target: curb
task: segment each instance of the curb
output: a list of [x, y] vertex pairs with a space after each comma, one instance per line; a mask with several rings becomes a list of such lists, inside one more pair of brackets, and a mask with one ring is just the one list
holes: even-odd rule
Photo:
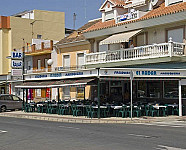
[[0, 116], [5, 117], [20, 118], [36, 120], [51, 121], [56, 122], [73, 123], [81, 123], [88, 124], [92, 123], [103, 124], [123, 124], [140, 123], [148, 123], [156, 121], [154, 120], [132, 120], [134, 121], [128, 120], [110, 120], [94, 119], [83, 119], [63, 118], [48, 117], [42, 116], [27, 115], [19, 114], [0, 114]]

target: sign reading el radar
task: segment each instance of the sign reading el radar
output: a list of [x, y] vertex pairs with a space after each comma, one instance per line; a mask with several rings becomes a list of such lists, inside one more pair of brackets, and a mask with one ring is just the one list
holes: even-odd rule
[[22, 59], [23, 57], [23, 53], [21, 52], [12, 52], [11, 55], [11, 59]]
[[22, 68], [23, 67], [23, 63], [22, 60], [12, 60], [11, 63], [11, 67], [14, 68]]

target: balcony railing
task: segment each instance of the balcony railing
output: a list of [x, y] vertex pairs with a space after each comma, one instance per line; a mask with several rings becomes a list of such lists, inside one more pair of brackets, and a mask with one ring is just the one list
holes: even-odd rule
[[41, 52], [47, 50], [53, 50], [53, 41], [52, 40], [49, 42], [42, 42], [39, 44], [34, 44], [30, 46], [25, 47], [25, 53], [27, 54]]
[[85, 55], [85, 63], [86, 65], [103, 63], [112, 62], [127, 61], [132, 60], [147, 59], [152, 58], [165, 57], [180, 56], [184, 54], [185, 43], [172, 42], [168, 42], [170, 43], [165, 43], [149, 45], [145, 46], [131, 48], [127, 49], [123, 49], [111, 51], [100, 52], [94, 53], [90, 53]]
[[67, 67], [58, 67], [50, 68], [36, 69], [31, 68], [30, 70], [25, 69], [25, 74], [39, 73], [46, 72], [56, 72], [61, 71], [74, 70], [85, 69], [85, 66], [83, 65], [79, 66], [75, 66]]

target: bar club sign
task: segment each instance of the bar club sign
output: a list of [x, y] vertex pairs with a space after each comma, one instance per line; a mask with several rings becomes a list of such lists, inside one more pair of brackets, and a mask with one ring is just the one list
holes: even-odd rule
[[11, 75], [17, 77], [23, 76], [22, 75], [22, 71], [23, 63], [22, 58], [23, 60], [23, 53], [21, 52], [17, 52], [13, 51], [11, 54], [11, 68], [12, 66]]
[[11, 60], [12, 58], [11, 63], [11, 67], [15, 69], [16, 68], [22, 68], [23, 67], [23, 63], [22, 59], [23, 57], [23, 53], [21, 52], [12, 52], [11, 55]]

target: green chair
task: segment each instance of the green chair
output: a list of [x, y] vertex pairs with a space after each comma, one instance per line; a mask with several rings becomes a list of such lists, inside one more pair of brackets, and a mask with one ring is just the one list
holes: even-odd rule
[[67, 114], [68, 108], [67, 110], [63, 104], [61, 104], [60, 106], [59, 104], [58, 113], [60, 115], [62, 115]]
[[58, 111], [57, 107], [52, 106], [52, 104], [48, 104], [47, 107], [46, 113], [52, 114], [57, 113], [57, 109]]
[[159, 110], [154, 108], [151, 104], [149, 107], [150, 114], [153, 118], [156, 114], [156, 116], [159, 116]]
[[124, 118], [124, 116], [127, 117], [127, 111], [128, 113], [127, 108], [126, 106], [121, 106], [123, 107], [119, 110], [118, 115], [119, 117], [121, 113], [121, 117]]
[[107, 106], [107, 108], [102, 110], [102, 112], [101, 112], [103, 117], [111, 116], [110, 115], [110, 110], [111, 106]]
[[136, 113], [136, 117], [140, 117], [141, 115], [141, 107], [139, 106], [135, 107], [133, 107], [133, 115], [134, 117]]
[[164, 116], [168, 116], [168, 107], [164, 107], [166, 108], [161, 108], [159, 113], [163, 115]]
[[179, 107], [173, 107], [172, 110], [172, 115], [179, 115]]
[[78, 109], [77, 105], [72, 105], [71, 108], [73, 116], [76, 116], [77, 117], [79, 113], [81, 116], [82, 112], [80, 109]]
[[91, 106], [86, 106], [86, 111], [88, 119], [89, 118], [93, 118], [96, 114], [97, 116], [97, 111], [94, 111], [93, 107]]

